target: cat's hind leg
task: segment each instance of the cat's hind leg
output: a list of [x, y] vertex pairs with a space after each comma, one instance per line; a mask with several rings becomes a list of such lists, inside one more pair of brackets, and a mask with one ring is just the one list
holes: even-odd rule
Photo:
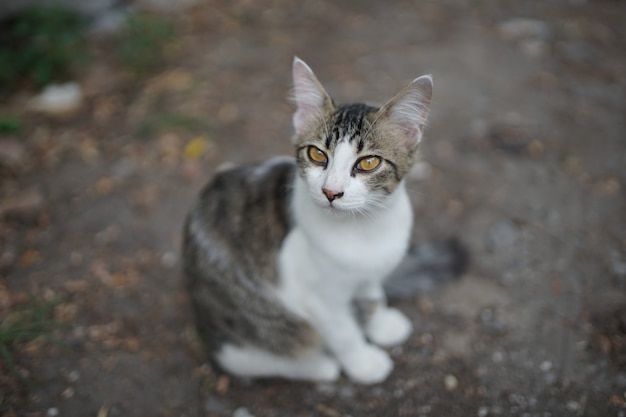
[[215, 357], [219, 365], [226, 371], [236, 376], [253, 378], [264, 377], [281, 377], [289, 379], [324, 381], [333, 381], [337, 379], [340, 373], [339, 365], [335, 360], [320, 351], [311, 353], [306, 356], [297, 359], [281, 356], [253, 347], [241, 347], [226, 343], [217, 353]]

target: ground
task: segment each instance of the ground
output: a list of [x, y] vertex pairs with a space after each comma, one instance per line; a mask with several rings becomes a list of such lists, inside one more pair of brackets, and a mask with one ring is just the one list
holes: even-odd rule
[[[166, 14], [179, 33], [167, 64], [139, 78], [127, 74], [110, 55], [115, 42], [94, 39], [91, 62], [77, 80], [86, 94], [80, 110], [56, 119], [24, 111], [28, 92], [16, 92], [0, 108], [19, 114], [26, 124], [21, 132], [1, 139], [19, 145], [15, 165], [1, 172], [0, 290], [3, 311], [27, 303], [27, 294], [55, 303], [53, 319], [61, 324], [51, 335], [12, 347], [18, 367], [30, 382], [21, 383], [2, 365], [0, 409], [4, 416], [425, 416], [626, 416], [626, 383], [626, 83], [626, 3], [619, 1], [399, 1], [295, 2], [277, 1], [206, 1]], [[415, 333], [405, 345], [391, 350], [396, 368], [388, 380], [375, 386], [358, 386], [344, 378], [333, 384], [296, 383], [282, 380], [243, 381], [219, 373], [210, 366], [195, 337], [187, 297], [181, 282], [179, 250], [182, 221], [198, 190], [218, 166], [262, 160], [276, 154], [291, 154], [290, 65], [295, 54], [309, 63], [330, 92], [340, 103], [358, 100], [380, 105], [410, 80], [425, 73], [433, 74], [435, 86], [430, 125], [421, 148], [423, 161], [407, 181], [415, 209], [415, 241], [457, 237], [471, 252], [471, 267], [458, 281], [394, 304], [414, 321]]]

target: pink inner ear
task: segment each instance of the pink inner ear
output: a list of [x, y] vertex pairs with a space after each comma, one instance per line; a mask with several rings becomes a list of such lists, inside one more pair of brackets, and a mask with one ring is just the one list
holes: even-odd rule
[[423, 131], [428, 115], [430, 101], [432, 93], [432, 79], [428, 76], [424, 76], [416, 79], [400, 93], [390, 101], [388, 110], [389, 120], [399, 128], [403, 134], [406, 148], [410, 150], [415, 148], [422, 139]]
[[294, 90], [294, 97], [297, 108], [293, 118], [294, 127], [297, 133], [301, 133], [305, 129], [311, 124], [322, 110], [324, 105], [325, 95], [315, 78], [313, 72], [303, 63], [297, 61], [293, 68]]
[[301, 133], [302, 131], [306, 129], [313, 119], [317, 111], [315, 106], [304, 104], [297, 104], [297, 109], [293, 117], [293, 121], [294, 127], [297, 133]]
[[410, 149], [417, 145], [421, 140], [421, 131], [419, 128], [413, 127], [409, 127], [405, 126], [403, 130], [405, 134], [406, 140], [405, 146], [409, 149]]

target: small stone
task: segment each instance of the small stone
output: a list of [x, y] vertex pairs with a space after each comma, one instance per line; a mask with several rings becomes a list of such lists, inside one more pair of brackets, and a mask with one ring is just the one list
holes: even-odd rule
[[480, 406], [477, 413], [477, 417], [487, 417], [489, 413], [489, 408], [486, 406]]
[[242, 407], [238, 408], [233, 412], [233, 413], [232, 417], [253, 417], [255, 416], [246, 409], [248, 408]]
[[487, 237], [487, 245], [488, 249], [495, 251], [512, 247], [517, 241], [519, 237], [519, 232], [516, 226], [510, 220], [506, 219], [498, 222], [489, 229]]
[[59, 411], [57, 408], [53, 407], [51, 408], [49, 408], [46, 413], [46, 416], [51, 417], [55, 417], [59, 415]]
[[451, 391], [455, 390], [458, 386], [458, 381], [457, 377], [451, 374], [449, 374], [444, 377], [444, 384], [445, 388], [447, 391]]
[[83, 96], [82, 90], [78, 83], [73, 82], [62, 84], [52, 84], [48, 86], [38, 95], [32, 99], [29, 106], [31, 110], [48, 115], [55, 116], [62, 116], [73, 112], [77, 110], [82, 102]]
[[572, 400], [567, 402], [566, 406], [569, 411], [575, 412], [579, 410], [580, 408], [580, 404], [576, 401], [575, 401]]
[[547, 360], [545, 361], [544, 361], [540, 364], [539, 369], [543, 372], [547, 372], [551, 370], [553, 366], [552, 362]]
[[492, 358], [491, 358], [494, 363], [499, 364], [503, 362], [504, 361], [504, 357], [503, 353], [499, 351], [495, 351], [492, 355]]
[[72, 398], [74, 395], [75, 391], [73, 387], [68, 387], [60, 394], [61, 396], [61, 398], [66, 399], [66, 400]]
[[173, 252], [165, 252], [161, 257], [161, 264], [166, 267], [171, 268], [175, 266], [178, 260], [178, 256]]
[[74, 383], [78, 381], [80, 377], [80, 373], [76, 370], [72, 370], [67, 374], [67, 378], [70, 382], [74, 382]]

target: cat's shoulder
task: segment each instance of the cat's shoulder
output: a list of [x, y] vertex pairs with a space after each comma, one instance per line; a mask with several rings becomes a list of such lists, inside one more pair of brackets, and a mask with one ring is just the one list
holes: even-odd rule
[[265, 194], [277, 198], [290, 195], [293, 187], [293, 181], [296, 174], [296, 165], [295, 158], [286, 156], [278, 156], [256, 163], [237, 166], [231, 165], [219, 168], [201, 191], [200, 196], [201, 204], [205, 204], [208, 199], [217, 204], [216, 197], [220, 200], [239, 200], [256, 199], [256, 196]]
[[247, 177], [251, 179], [255, 179], [262, 178], [267, 176], [291, 171], [295, 169], [296, 163], [294, 157], [286, 156], [277, 156], [263, 161], [241, 165], [237, 165], [230, 163], [226, 163], [219, 167], [217, 169], [214, 174], [214, 178], [243, 177]]

